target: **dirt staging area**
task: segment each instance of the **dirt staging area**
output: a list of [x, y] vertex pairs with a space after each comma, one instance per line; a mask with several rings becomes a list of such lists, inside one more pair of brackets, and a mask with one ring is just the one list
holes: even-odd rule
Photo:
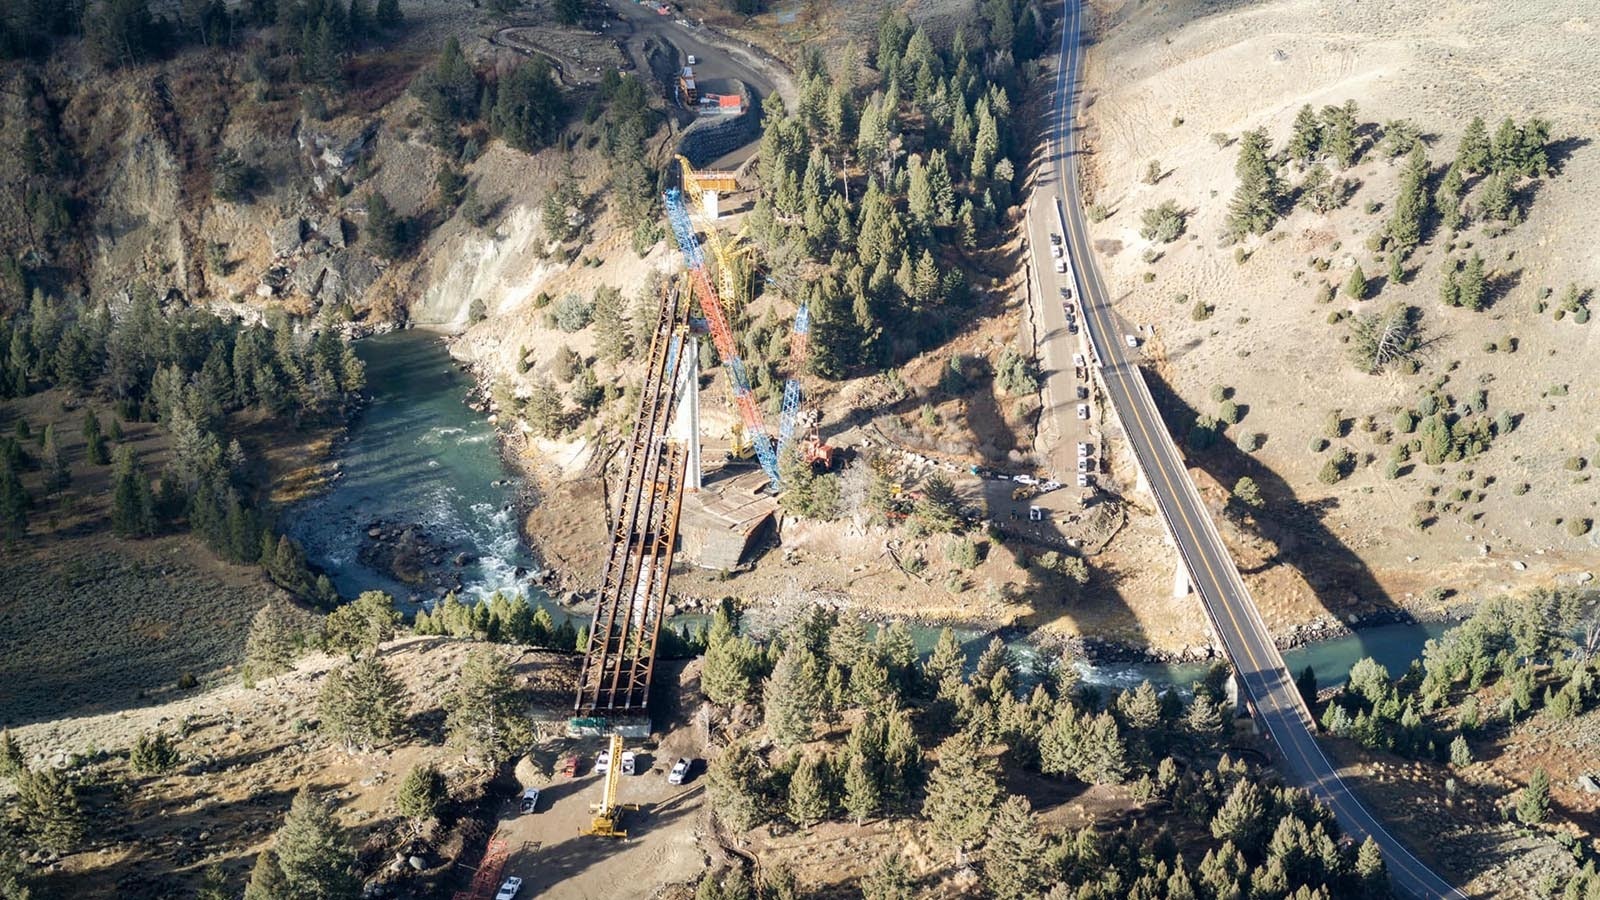
[[[1180, 440], [1197, 414], [1217, 414], [1216, 389], [1229, 387], [1245, 415], [1217, 448], [1192, 459], [1226, 487], [1246, 473], [1260, 482], [1279, 549], [1253, 577], [1270, 578], [1283, 559], [1296, 566], [1328, 610], [1357, 609], [1387, 599], [1410, 605], [1436, 584], [1476, 597], [1531, 583], [1580, 579], [1596, 562], [1597, 532], [1574, 533], [1573, 521], [1600, 518], [1600, 489], [1591, 478], [1600, 401], [1593, 378], [1600, 330], [1542, 307], [1545, 292], [1600, 286], [1600, 267], [1588, 234], [1600, 157], [1591, 137], [1600, 125], [1591, 89], [1600, 79], [1595, 9], [1553, 0], [1511, 4], [1405, 1], [1352, 4], [1286, 0], [1262, 3], [1128, 3], [1094, 2], [1087, 73], [1089, 178], [1111, 217], [1091, 228], [1112, 295], [1124, 316], [1155, 327], [1153, 385]], [[1318, 108], [1354, 99], [1361, 124], [1410, 118], [1425, 136], [1436, 182], [1472, 116], [1483, 115], [1492, 134], [1501, 118], [1539, 116], [1552, 122], [1551, 177], [1522, 185], [1518, 199], [1527, 219], [1500, 236], [1475, 217], [1457, 236], [1429, 225], [1400, 285], [1383, 275], [1387, 260], [1367, 245], [1394, 207], [1401, 164], [1371, 147], [1378, 130], [1367, 125], [1364, 155], [1341, 175], [1359, 186], [1346, 206], [1325, 215], [1295, 208], [1268, 233], [1232, 247], [1224, 236], [1240, 131], [1265, 126], [1280, 150], [1303, 103]], [[1417, 404], [1439, 378], [1458, 405], [1486, 390], [1488, 416], [1516, 416], [1516, 428], [1481, 455], [1442, 467], [1405, 466], [1396, 480], [1384, 477], [1396, 413]], [[1346, 323], [1332, 323], [1330, 313], [1366, 314], [1398, 301], [1420, 308], [1426, 345], [1419, 374], [1362, 375], [1349, 360]], [[1477, 252], [1485, 258], [1492, 302], [1481, 312], [1443, 306], [1438, 297], [1443, 264]], [[1155, 245], [1139, 236], [1141, 212], [1171, 199], [1187, 212], [1187, 231], [1176, 243]], [[1321, 284], [1340, 287], [1358, 263], [1369, 278], [1368, 300], [1315, 302]], [[1355, 472], [1331, 486], [1318, 473], [1341, 446], [1356, 454]], [[1263, 436], [1253, 454], [1234, 444], [1248, 432]], [[1197, 300], [1214, 308], [1204, 321], [1190, 315]], [[1296, 186], [1304, 173], [1287, 163], [1283, 179]], [[1162, 177], [1148, 185], [1143, 172], [1154, 159]], [[1334, 435], [1326, 423], [1335, 409], [1342, 423]]]

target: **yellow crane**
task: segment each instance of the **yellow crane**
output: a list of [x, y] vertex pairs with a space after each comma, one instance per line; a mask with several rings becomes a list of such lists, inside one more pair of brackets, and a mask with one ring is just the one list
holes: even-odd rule
[[622, 808], [616, 801], [622, 765], [623, 742], [620, 735], [613, 734], [610, 739], [608, 755], [610, 760], [603, 786], [602, 802], [592, 806], [593, 817], [591, 825], [581, 833], [594, 836], [627, 838], [627, 831], [620, 827]]
[[[717, 265], [719, 296], [730, 312], [746, 299], [746, 285], [741, 283], [736, 262], [751, 251], [750, 245], [739, 244], [739, 237], [734, 237], [732, 247], [724, 242], [718, 230], [707, 221], [705, 229], [706, 239]], [[734, 190], [736, 186], [734, 174], [730, 172], [713, 171], [697, 172], [685, 157], [680, 155], [676, 157], [679, 164], [685, 193], [704, 196], [707, 192], [718, 193]]]

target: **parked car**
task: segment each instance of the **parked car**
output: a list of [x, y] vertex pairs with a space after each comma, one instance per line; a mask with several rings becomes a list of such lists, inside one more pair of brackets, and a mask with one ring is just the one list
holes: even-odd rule
[[1077, 474], [1077, 478], [1076, 485], [1081, 488], [1089, 486], [1089, 475], [1081, 472]]
[[516, 876], [511, 876], [504, 881], [495, 896], [495, 900], [513, 900], [519, 891], [523, 882], [521, 878]]
[[1139, 345], [1139, 338], [1134, 335], [1128, 334], [1124, 336], [1126, 345], [1130, 348], [1137, 348]]
[[673, 765], [667, 776], [667, 780], [670, 785], [682, 785], [688, 776], [691, 765], [691, 760], [687, 758], [679, 758]]
[[1077, 368], [1081, 368], [1085, 367], [1085, 359], [1082, 353], [1074, 353], [1072, 358], [1074, 367]]
[[522, 795], [520, 807], [522, 813], [529, 813], [534, 812], [537, 806], [540, 794], [540, 790], [535, 787], [530, 787], [525, 789]]
[[636, 762], [636, 756], [634, 751], [623, 751], [621, 758], [621, 774], [625, 776], [631, 776], [635, 774]]
[[610, 750], [606, 749], [601, 751], [597, 757], [594, 769], [595, 774], [604, 774], [608, 772], [611, 764], [611, 757]]
[[1030, 521], [1043, 521], [1045, 511], [1040, 507], [1036, 506], [1029, 506], [1028, 511], [1028, 517]]
[[1052, 256], [1056, 258], [1061, 258], [1063, 255], [1063, 248], [1058, 244], [1052, 246]]
[[1087, 403], [1080, 403], [1077, 407], [1077, 417], [1081, 420], [1088, 420], [1090, 417], [1090, 410]]
[[1073, 299], [1073, 289], [1069, 286], [1060, 287], [1061, 296], [1069, 301]]
[[1080, 459], [1089, 456], [1093, 446], [1087, 442], [1078, 442], [1078, 456]]
[[1076, 389], [1077, 393], [1077, 398], [1080, 400], [1084, 400], [1088, 399], [1089, 394], [1087, 385], [1079, 384]]
[[1050, 237], [1052, 244], [1059, 245], [1062, 243], [1062, 235], [1055, 233], [1051, 233]]
[[1080, 457], [1077, 462], [1077, 468], [1079, 473], [1085, 473], [1089, 471], [1089, 460], [1085, 457]]
[[1063, 274], [1066, 272], [1066, 265], [1064, 259], [1057, 258], [1055, 261], [1055, 272]]
[[579, 759], [577, 754], [570, 754], [562, 758], [558, 767], [558, 772], [568, 778], [576, 777], [579, 766]]

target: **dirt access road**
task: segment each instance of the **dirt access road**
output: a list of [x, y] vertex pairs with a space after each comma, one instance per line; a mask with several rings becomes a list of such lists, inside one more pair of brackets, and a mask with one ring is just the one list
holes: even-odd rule
[[786, 67], [754, 46], [735, 41], [692, 20], [681, 19], [674, 15], [658, 15], [653, 7], [622, 0], [612, 0], [607, 6], [638, 35], [656, 35], [679, 51], [681, 66], [690, 54], [696, 57], [695, 70], [700, 80], [737, 79], [747, 82], [762, 98], [776, 91], [791, 108], [798, 99], [797, 89]]

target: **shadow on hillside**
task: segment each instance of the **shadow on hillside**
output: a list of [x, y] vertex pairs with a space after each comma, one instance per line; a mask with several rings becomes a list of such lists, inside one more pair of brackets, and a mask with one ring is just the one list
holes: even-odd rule
[[[1255, 517], [1256, 530], [1276, 547], [1276, 554], [1250, 575], [1279, 563], [1291, 566], [1302, 575], [1319, 602], [1335, 619], [1348, 626], [1351, 612], [1358, 615], [1362, 624], [1415, 623], [1409, 614], [1391, 600], [1362, 559], [1329, 528], [1324, 517], [1340, 505], [1337, 497], [1309, 504], [1298, 500], [1294, 490], [1282, 477], [1224, 437], [1203, 453], [1190, 452], [1184, 457], [1187, 464], [1201, 469], [1225, 487], [1230, 487], [1242, 476], [1255, 480], [1266, 502], [1266, 511]], [[1141, 369], [1168, 430], [1175, 435], [1186, 435], [1198, 416], [1160, 377], [1148, 369]], [[1355, 631], [1356, 640], [1362, 640], [1360, 631]]]

